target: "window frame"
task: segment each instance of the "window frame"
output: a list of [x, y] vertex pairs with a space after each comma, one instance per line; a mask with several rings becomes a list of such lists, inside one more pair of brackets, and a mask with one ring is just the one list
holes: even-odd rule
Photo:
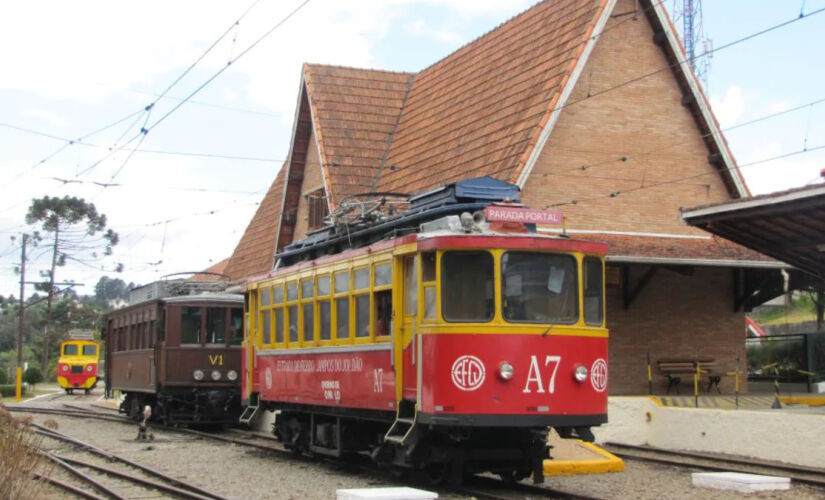
[[[388, 255], [388, 258], [377, 259], [371, 263], [372, 274], [370, 282], [371, 289], [370, 292], [370, 338], [375, 342], [390, 342], [392, 337], [393, 317], [393, 277], [394, 269], [392, 257]], [[377, 317], [376, 310], [377, 306], [376, 293], [390, 292], [389, 310], [389, 323], [387, 326], [388, 335], [377, 335]], [[390, 274], [388, 283], [379, 285], [375, 284], [377, 275], [376, 268], [384, 265], [388, 266]]]
[[[500, 278], [496, 275], [501, 273], [498, 265], [499, 257], [492, 249], [482, 248], [469, 248], [467, 249], [447, 249], [440, 251], [437, 260], [437, 280], [438, 284], [437, 291], [437, 300], [439, 308], [439, 319], [445, 323], [456, 324], [489, 324], [497, 321], [500, 307], [499, 302], [499, 298]], [[493, 300], [492, 313], [489, 318], [483, 319], [449, 319], [444, 309], [446, 303], [442, 299], [444, 291], [444, 259], [445, 255], [453, 253], [458, 254], [483, 253], [490, 257], [491, 261], [491, 274], [493, 290]]]
[[[582, 298], [581, 259], [576, 254], [570, 253], [521, 249], [507, 249], [502, 251], [498, 257], [497, 281], [499, 284], [497, 287], [497, 293], [500, 303], [499, 307], [502, 321], [509, 324], [520, 325], [556, 325], [568, 327], [579, 324], [583, 321]], [[575, 318], [571, 321], [552, 321], [544, 322], [512, 319], [507, 317], [504, 310], [504, 274], [505, 270], [503, 262], [504, 258], [509, 253], [533, 254], [562, 257], [572, 260], [573, 264], [575, 283]]]

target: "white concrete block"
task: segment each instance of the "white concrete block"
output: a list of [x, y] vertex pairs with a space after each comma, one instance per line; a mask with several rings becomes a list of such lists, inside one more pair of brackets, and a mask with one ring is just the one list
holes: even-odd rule
[[692, 473], [692, 485], [699, 487], [728, 490], [733, 490], [744, 493], [773, 490], [790, 490], [790, 479], [785, 477], [780, 477], [741, 473], [731, 472], [716, 472], [712, 473]]
[[438, 493], [407, 487], [385, 487], [383, 488], [343, 489], [336, 490], [337, 500], [433, 500], [438, 498]]

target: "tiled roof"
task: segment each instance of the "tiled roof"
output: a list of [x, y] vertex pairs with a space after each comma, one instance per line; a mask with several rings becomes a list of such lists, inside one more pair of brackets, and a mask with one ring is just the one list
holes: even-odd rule
[[205, 273], [215, 273], [213, 274], [195, 274], [188, 279], [191, 281], [207, 281], [205, 282], [219, 281], [221, 278], [220, 274], [223, 274], [231, 258], [232, 257], [228, 257], [202, 271]]
[[310, 103], [325, 176], [327, 180], [333, 205], [347, 195], [373, 190], [377, 172], [397, 124], [411, 80], [411, 74], [393, 72], [306, 64], [304, 68], [304, 76], [310, 98]]
[[716, 237], [698, 238], [665, 237], [634, 235], [598, 234], [571, 234], [572, 238], [581, 240], [602, 242], [608, 245], [608, 258], [617, 258], [620, 262], [622, 257], [645, 258], [680, 261], [685, 259], [692, 260], [709, 260], [762, 262], [769, 264], [777, 261], [769, 257], [724, 239]]
[[414, 76], [413, 85], [381, 175], [379, 191], [415, 192], [462, 178], [488, 175], [504, 180], [515, 182], [562, 92], [607, 0], [557, 0], [541, 2]]
[[229, 276], [231, 281], [236, 281], [257, 274], [269, 271], [272, 267], [284, 188], [284, 180], [286, 168], [282, 167], [257, 210], [235, 249], [224, 271]]

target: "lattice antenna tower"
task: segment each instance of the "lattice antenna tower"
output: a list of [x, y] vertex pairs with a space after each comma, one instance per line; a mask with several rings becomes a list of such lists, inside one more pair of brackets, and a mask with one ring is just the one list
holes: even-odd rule
[[702, 5], [701, 0], [674, 0], [672, 4], [673, 22], [678, 25], [680, 19], [682, 23], [682, 40], [686, 53], [686, 57], [698, 78], [702, 83], [703, 87], [707, 88], [708, 78], [712, 56], [712, 41], [705, 36], [703, 25]]

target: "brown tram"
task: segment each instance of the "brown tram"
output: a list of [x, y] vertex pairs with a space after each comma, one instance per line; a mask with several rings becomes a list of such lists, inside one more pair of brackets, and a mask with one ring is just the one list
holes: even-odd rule
[[204, 293], [151, 299], [111, 312], [106, 320], [106, 392], [120, 391], [124, 397], [119, 410], [137, 420], [146, 405], [151, 406], [153, 418], [169, 424], [223, 424], [237, 422], [241, 409], [240, 400], [241, 345], [243, 338], [243, 296], [223, 293]]

